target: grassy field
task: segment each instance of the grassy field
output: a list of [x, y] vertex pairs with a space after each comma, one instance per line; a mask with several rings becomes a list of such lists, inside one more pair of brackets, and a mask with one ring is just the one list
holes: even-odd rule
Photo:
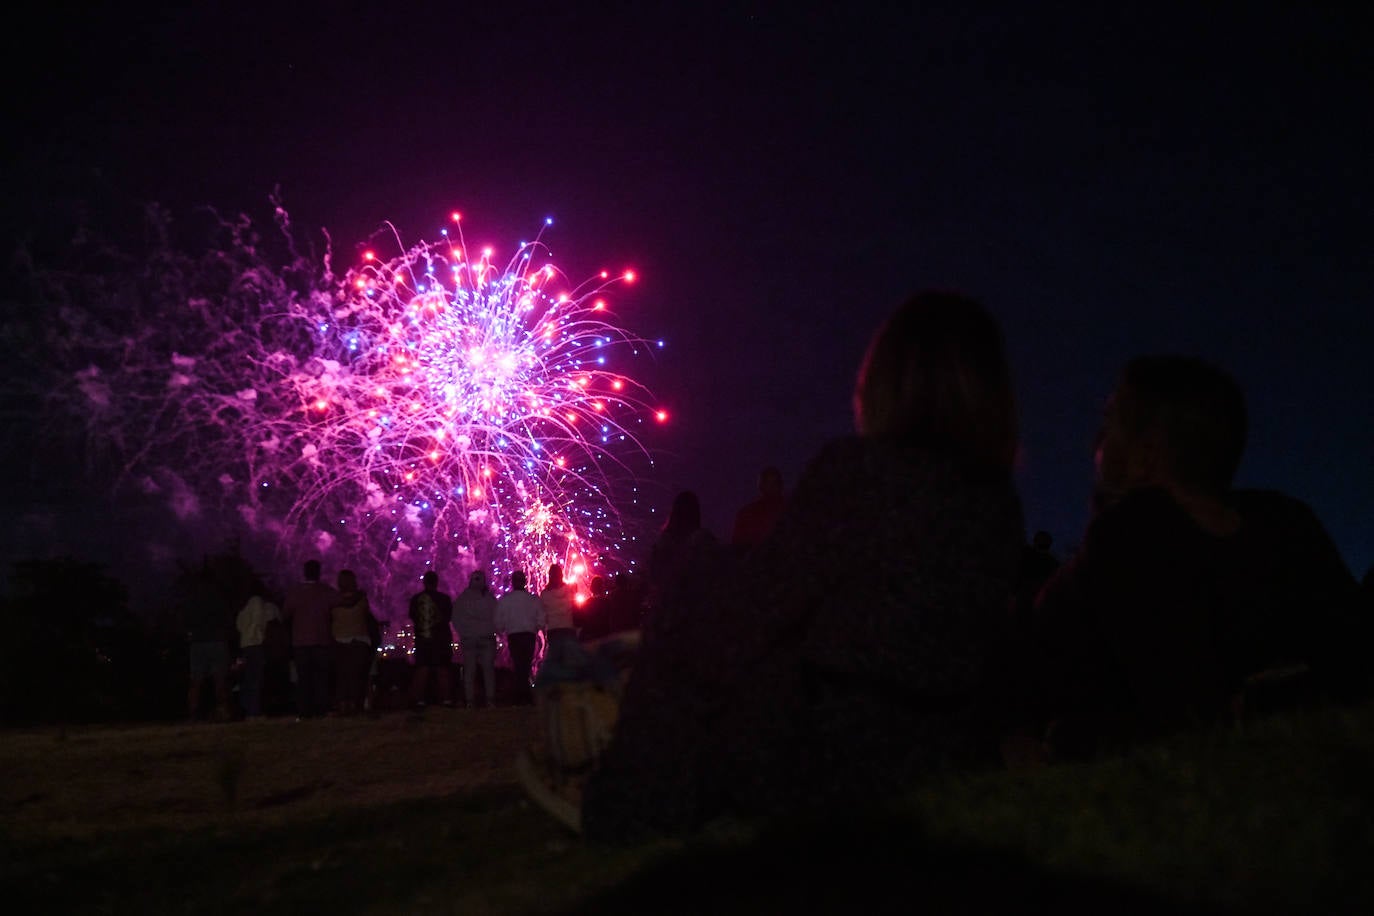
[[213, 725], [46, 728], [0, 733], [0, 875], [8, 912], [171, 913], [293, 912], [518, 914], [970, 911], [993, 906], [1032, 912], [1374, 912], [1374, 705], [1280, 716], [1236, 731], [1189, 736], [1091, 765], [947, 777], [843, 820], [755, 826], [723, 822], [689, 839], [627, 849], [586, 844], [524, 800], [513, 776], [512, 757], [536, 733], [530, 708], [397, 712], [367, 717]]

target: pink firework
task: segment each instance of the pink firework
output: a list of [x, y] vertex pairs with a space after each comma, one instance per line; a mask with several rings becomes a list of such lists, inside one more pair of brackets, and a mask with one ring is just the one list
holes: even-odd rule
[[[635, 279], [632, 271], [606, 272], [572, 285], [552, 262], [541, 234], [498, 267], [491, 249], [469, 254], [455, 213], [453, 231], [385, 257], [371, 250], [340, 279], [295, 254], [287, 269], [271, 270], [245, 223], [226, 223], [234, 242], [176, 270], [175, 310], [129, 333], [106, 327], [84, 350], [106, 354], [76, 372], [87, 420], [126, 457], [129, 476], [174, 500], [185, 517], [216, 506], [290, 556], [313, 553], [358, 570], [375, 587], [411, 588], [422, 571], [436, 568], [450, 588], [460, 588], [469, 570], [482, 567], [501, 583], [512, 569], [526, 569], [535, 588], [555, 561], [575, 583], [634, 566], [633, 531], [621, 511], [639, 503], [636, 469], [653, 465], [641, 433], [667, 416], [621, 366], [661, 345], [632, 336], [612, 323], [610, 293]], [[290, 242], [286, 213], [278, 208], [277, 221]], [[213, 284], [184, 279], [215, 275]]]

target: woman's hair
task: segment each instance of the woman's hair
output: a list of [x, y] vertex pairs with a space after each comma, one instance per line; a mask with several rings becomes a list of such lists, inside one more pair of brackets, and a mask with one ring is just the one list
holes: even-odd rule
[[853, 398], [856, 427], [861, 435], [896, 440], [952, 452], [972, 466], [989, 470], [1010, 470], [1015, 458], [1018, 438], [1015, 402], [1002, 334], [995, 320], [981, 304], [959, 293], [926, 290], [911, 297], [888, 318], [873, 337], [862, 363]]
[[698, 495], [693, 491], [685, 490], [678, 493], [673, 502], [669, 516], [663, 527], [664, 533], [686, 534], [701, 528], [701, 510]]
[[338, 572], [338, 589], [342, 592], [353, 592], [358, 590], [358, 585], [355, 573], [351, 570], [345, 569]]

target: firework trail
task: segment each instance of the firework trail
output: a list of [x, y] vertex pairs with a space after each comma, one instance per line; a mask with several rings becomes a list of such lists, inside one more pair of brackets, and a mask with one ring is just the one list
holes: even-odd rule
[[330, 567], [354, 567], [376, 587], [414, 588], [420, 572], [436, 568], [449, 589], [460, 590], [470, 569], [484, 568], [500, 583], [518, 567], [540, 588], [550, 563], [561, 563], [574, 583], [634, 566], [622, 509], [638, 501], [637, 469], [653, 463], [641, 439], [645, 425], [666, 420], [666, 412], [649, 408], [649, 393], [618, 366], [661, 346], [630, 335], [611, 321], [610, 292], [635, 280], [633, 272], [605, 273], [573, 285], [553, 262], [541, 232], [499, 266], [491, 249], [468, 252], [457, 213], [439, 241], [405, 247], [392, 228], [393, 256], [370, 250], [340, 277], [296, 253], [286, 214], [278, 205], [276, 218], [292, 255], [285, 268], [269, 267], [262, 242], [245, 220], [220, 224], [233, 240], [195, 261], [170, 256], [148, 262], [137, 307], [113, 324], [88, 311], [65, 309], [65, 328], [76, 328], [83, 368], [75, 372], [82, 410], [99, 439], [121, 456], [126, 477], [163, 496], [184, 520], [220, 511], [273, 543], [284, 556], [323, 555]]

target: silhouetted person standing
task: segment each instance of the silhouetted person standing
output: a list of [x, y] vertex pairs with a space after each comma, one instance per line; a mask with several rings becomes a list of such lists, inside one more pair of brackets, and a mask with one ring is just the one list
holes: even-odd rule
[[546, 627], [544, 607], [540, 600], [528, 591], [526, 574], [520, 569], [511, 574], [511, 590], [496, 601], [495, 630], [506, 633], [515, 682], [514, 702], [518, 705], [532, 704], [531, 676], [538, 632]]
[[575, 589], [564, 581], [562, 565], [553, 563], [548, 570], [548, 583], [538, 597], [544, 608], [547, 644], [545, 657], [541, 665], [548, 664], [555, 666], [563, 663], [568, 655], [568, 646], [577, 642], [574, 617], [575, 599]]
[[[495, 699], [495, 660], [496, 654], [495, 631], [496, 599], [487, 586], [485, 573], [479, 569], [470, 574], [467, 588], [454, 599], [453, 625], [458, 634], [463, 663], [462, 676], [465, 703], [468, 708], [475, 708], [480, 705], [493, 706]], [[483, 703], [478, 704], [476, 691], [478, 671], [482, 673]]]
[[183, 578], [180, 598], [188, 641], [189, 681], [187, 700], [187, 719], [194, 720], [198, 717], [203, 686], [207, 679], [211, 683], [215, 701], [214, 717], [221, 722], [229, 718], [228, 672], [230, 659], [229, 640], [233, 627], [233, 611], [225, 584], [218, 580], [209, 567], [205, 566], [197, 572]]
[[375, 626], [367, 594], [359, 588], [355, 572], [348, 570], [341, 570], [337, 579], [340, 598], [332, 610], [332, 631], [335, 641], [335, 685], [338, 711], [349, 715], [361, 712], [367, 699], [375, 646], [372, 633]]
[[453, 613], [453, 603], [450, 596], [438, 590], [438, 575], [432, 570], [425, 573], [422, 578], [423, 590], [412, 597], [409, 602], [408, 615], [414, 627], [414, 673], [412, 683], [412, 705], [421, 710], [426, 706], [428, 683], [432, 671], [436, 679], [441, 703], [446, 706], [453, 706], [453, 693], [451, 676], [452, 654], [452, 639], [451, 624]]
[[321, 582], [321, 563], [312, 559], [303, 564], [304, 581], [292, 585], [287, 591], [282, 608], [282, 618], [291, 630], [292, 653], [297, 675], [297, 707], [299, 717], [306, 718], [325, 715], [331, 709], [332, 693], [332, 663], [335, 643], [332, 630], [332, 611], [340, 596], [334, 588]]
[[714, 535], [702, 525], [700, 500], [694, 491], [684, 489], [675, 496], [669, 516], [651, 550], [649, 566], [649, 593], [647, 597], [650, 612], [655, 612], [673, 602], [692, 602], [698, 589], [707, 583], [709, 575], [724, 558]]
[[250, 720], [262, 719], [263, 713], [262, 697], [267, 668], [267, 638], [269, 625], [281, 619], [280, 608], [264, 596], [255, 593], [246, 603], [237, 616], [236, 623], [239, 635], [240, 651], [244, 659], [244, 666], [240, 688], [240, 695], [245, 717]]

